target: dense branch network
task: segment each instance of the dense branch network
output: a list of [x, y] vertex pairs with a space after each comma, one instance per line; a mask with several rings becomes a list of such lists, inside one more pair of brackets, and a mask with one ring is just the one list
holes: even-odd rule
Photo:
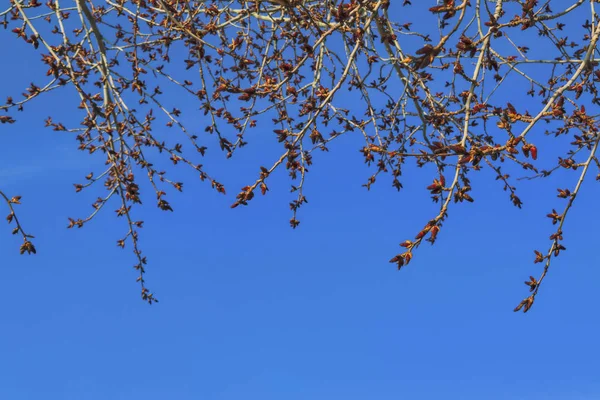
[[[288, 171], [296, 197], [291, 203], [291, 227], [298, 227], [297, 211], [306, 201], [304, 184], [314, 151], [325, 151], [342, 135], [360, 135], [365, 139], [360, 151], [375, 171], [364, 186], [369, 189], [381, 174], [390, 173], [393, 187], [402, 189], [401, 177], [409, 168], [431, 166], [432, 180], [424, 184], [440, 208], [413, 238], [400, 243], [405, 250], [391, 259], [399, 269], [408, 264], [422, 241], [435, 242], [453, 203], [472, 202], [470, 174], [489, 167], [517, 207], [522, 205], [507, 169], [523, 168], [534, 175], [527, 178], [547, 177], [560, 168], [578, 173], [572, 189], [559, 189], [558, 194], [567, 204], [547, 215], [557, 227], [547, 253], [536, 251], [535, 262], [545, 264], [540, 276], [526, 282], [532, 292], [516, 309], [529, 310], [554, 258], [563, 250], [563, 225], [586, 176], [598, 167], [598, 115], [588, 113], [584, 104], [599, 105], [597, 83], [600, 79], [597, 45], [600, 31], [593, 0], [570, 2], [527, 0], [445, 0], [432, 7], [421, 2], [381, 0], [204, 0], [78, 0], [74, 2], [15, 0], [0, 15], [8, 34], [29, 44], [40, 55], [47, 72], [43, 83], [31, 84], [19, 98], [9, 97], [1, 107], [0, 124], [15, 123], [15, 112], [42, 95], [52, 95], [55, 90], [70, 90], [79, 97], [80, 126], [70, 127], [49, 117], [46, 126], [73, 134], [81, 151], [103, 154], [106, 167], [85, 176], [85, 183], [75, 185], [76, 191], [103, 185], [104, 193], [93, 203], [94, 211], [85, 217], [70, 219], [69, 227], [81, 227], [98, 215], [109, 202], [117, 204], [116, 215], [126, 221], [126, 234], [116, 244], [133, 248], [143, 300], [157, 301], [144, 282], [146, 259], [140, 248], [138, 233], [143, 223], [134, 217], [135, 208], [141, 204], [139, 175], [147, 175], [160, 210], [173, 211], [166, 198], [169, 187], [181, 192], [183, 185], [155, 166], [165, 156], [174, 164], [187, 165], [219, 192], [225, 194], [225, 186], [217, 180], [218, 171], [209, 173], [199, 161], [209, 149], [204, 137], [214, 136], [228, 159], [247, 144], [248, 131], [275, 124], [274, 137], [282, 146], [280, 157], [265, 161], [253, 182], [242, 188], [232, 206], [248, 205], [257, 191], [267, 194], [270, 175], [279, 168]], [[537, 166], [538, 149], [535, 143], [541, 134], [571, 138], [555, 166], [541, 171]], [[174, 93], [196, 103], [204, 122], [203, 133], [187, 129], [181, 110], [170, 104]], [[0, 193], [10, 209], [8, 221], [16, 225], [12, 233], [23, 235], [22, 253], [36, 251], [12, 208], [21, 199]], [[165, 137], [157, 124], [180, 130], [187, 144]], [[531, 98], [532, 110], [519, 110], [511, 104], [516, 95]]]

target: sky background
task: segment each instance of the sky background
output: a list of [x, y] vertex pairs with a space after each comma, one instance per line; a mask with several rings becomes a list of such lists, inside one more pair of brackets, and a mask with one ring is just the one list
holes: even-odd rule
[[[565, 226], [565, 251], [553, 266], [529, 314], [511, 312], [528, 291], [523, 281], [541, 270], [533, 262], [533, 249], [547, 249], [552, 226], [544, 214], [564, 203], [555, 198], [555, 187], [571, 187], [574, 176], [558, 174], [552, 184], [542, 181], [521, 182], [518, 192], [525, 204], [522, 211], [512, 206], [502, 187], [489, 173], [473, 175], [473, 203], [454, 207], [435, 246], [421, 245], [410, 265], [399, 272], [387, 260], [399, 252], [398, 243], [413, 236], [437, 210], [423, 187], [423, 173], [405, 176], [405, 191], [397, 193], [384, 177], [368, 192], [361, 186], [371, 174], [358, 151], [362, 138], [341, 137], [327, 154], [317, 154], [306, 185], [307, 204], [300, 210], [300, 228], [291, 230], [289, 203], [294, 198], [283, 173], [275, 176], [268, 196], [255, 198], [249, 207], [230, 208], [238, 188], [252, 181], [259, 166], [274, 158], [279, 148], [271, 137], [256, 137], [230, 161], [216, 156], [211, 167], [230, 190], [226, 199], [182, 169], [178, 174], [186, 179], [185, 192], [167, 195], [176, 212], [164, 213], [151, 205], [136, 212], [146, 223], [141, 233], [142, 246], [149, 260], [147, 282], [161, 302], [150, 307], [140, 300], [131, 253], [114, 245], [126, 228], [109, 211], [81, 230], [66, 230], [67, 217], [84, 217], [98, 192], [74, 194], [73, 185], [98, 165], [98, 160], [79, 152], [71, 135], [42, 128], [47, 115], [68, 115], [73, 92], [61, 91], [33, 103], [14, 125], [0, 127], [0, 186], [7, 194], [24, 196], [19, 215], [28, 231], [36, 235], [37, 256], [19, 256], [20, 238], [11, 236], [8, 225], [0, 228], [0, 398], [13, 400], [180, 399], [234, 400], [359, 399], [600, 399], [600, 326], [597, 314], [598, 268], [597, 210], [598, 183], [588, 180]], [[5, 42], [14, 56], [4, 59], [0, 69], [5, 77], [0, 96], [20, 93], [39, 72], [38, 57], [24, 45], [11, 39]], [[541, 158], [542, 165], [551, 166], [554, 160]], [[552, 150], [539, 143], [540, 153]], [[340, 156], [348, 160], [342, 169]], [[515, 107], [526, 105], [515, 99]]]

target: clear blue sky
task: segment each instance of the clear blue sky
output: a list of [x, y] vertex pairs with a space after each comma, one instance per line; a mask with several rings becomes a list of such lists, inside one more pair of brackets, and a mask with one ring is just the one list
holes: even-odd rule
[[[43, 128], [43, 119], [50, 114], [66, 115], [72, 93], [65, 91], [34, 103], [14, 126], [0, 126], [0, 186], [7, 194], [24, 196], [20, 210], [24, 224], [36, 236], [37, 256], [18, 256], [19, 239], [10, 235], [10, 227], [0, 224], [0, 398], [14, 400], [179, 399], [227, 400], [500, 399], [600, 399], [600, 326], [597, 314], [600, 257], [596, 238], [598, 183], [588, 181], [565, 228], [566, 251], [552, 269], [530, 314], [514, 314], [511, 309], [528, 293], [523, 281], [540, 268], [532, 264], [534, 248], [546, 249], [552, 226], [543, 215], [563, 203], [554, 198], [555, 187], [570, 185], [573, 177], [559, 175], [552, 185], [542, 181], [519, 186], [525, 209], [514, 209], [500, 184], [484, 174], [473, 180], [475, 203], [455, 207], [435, 246], [422, 245], [411, 264], [399, 272], [386, 261], [398, 252], [398, 243], [413, 236], [436, 210], [423, 187], [423, 174], [406, 176], [404, 192], [396, 193], [384, 178], [368, 192], [361, 186], [370, 174], [359, 153], [360, 138], [341, 138], [328, 154], [317, 154], [307, 185], [308, 204], [301, 209], [299, 229], [289, 229], [289, 184], [283, 174], [275, 176], [268, 196], [256, 198], [248, 208], [229, 209], [236, 191], [254, 178], [258, 166], [275, 157], [278, 146], [266, 156], [260, 146], [273, 138], [251, 137], [247, 147], [231, 161], [214, 158], [213, 169], [230, 190], [226, 199], [182, 170], [180, 176], [187, 179], [184, 194], [169, 194], [175, 213], [162, 213], [150, 204], [137, 214], [147, 221], [140, 237], [149, 261], [147, 281], [161, 302], [151, 307], [139, 300], [131, 253], [114, 245], [125, 228], [108, 212], [82, 230], [66, 230], [67, 216], [84, 216], [98, 192], [74, 194], [73, 186], [99, 162], [77, 152], [74, 138]], [[4, 60], [0, 70], [5, 77], [0, 96], [22, 92], [38, 71], [37, 60], [24, 45], [6, 42], [15, 56]], [[335, 159], [347, 157], [350, 174], [341, 170]], [[549, 200], [535, 203], [542, 192]]]

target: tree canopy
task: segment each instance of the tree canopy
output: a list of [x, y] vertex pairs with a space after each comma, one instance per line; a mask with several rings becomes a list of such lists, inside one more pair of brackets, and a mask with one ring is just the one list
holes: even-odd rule
[[[515, 310], [529, 311], [553, 260], [563, 252], [563, 226], [586, 177], [600, 179], [598, 116], [598, 42], [600, 26], [596, 13], [597, 1], [475, 0], [426, 2], [402, 0], [77, 0], [73, 2], [14, 0], [0, 14], [6, 40], [22, 40], [39, 56], [46, 75], [34, 76], [22, 93], [11, 94], [0, 106], [0, 123], [13, 124], [36, 98], [67, 90], [74, 100], [71, 106], [80, 123], [63, 122], [44, 115], [47, 128], [72, 134], [80, 151], [101, 154], [105, 163], [92, 172], [85, 171], [74, 189], [96, 191], [98, 196], [89, 215], [70, 218], [68, 228], [80, 228], [112, 208], [126, 226], [116, 245], [133, 249], [142, 298], [151, 303], [157, 300], [143, 280], [147, 261], [137, 234], [144, 224], [131, 211], [153, 198], [160, 210], [173, 211], [167, 197], [169, 191], [182, 191], [185, 183], [172, 179], [162, 160], [192, 169], [206, 183], [223, 195], [233, 190], [219, 180], [219, 169], [201, 161], [207, 152], [219, 151], [235, 165], [235, 156], [256, 135], [268, 135], [282, 147], [278, 158], [265, 160], [253, 180], [239, 190], [231, 207], [247, 206], [258, 195], [268, 195], [271, 173], [282, 168], [289, 174], [292, 193], [290, 226], [295, 229], [300, 223], [300, 209], [307, 201], [304, 184], [319, 167], [311, 167], [314, 152], [327, 152], [338, 138], [355, 134], [365, 139], [359, 150], [373, 173], [363, 184], [366, 191], [385, 178], [404, 196], [403, 177], [420, 167], [430, 176], [422, 185], [439, 208], [418, 232], [399, 232], [400, 252], [389, 261], [400, 269], [408, 265], [423, 242], [435, 242], [453, 208], [473, 202], [471, 176], [482, 171], [499, 182], [513, 206], [523, 207], [516, 189], [534, 179], [552, 179], [556, 170], [572, 171], [572, 185], [553, 189], [557, 208], [543, 212], [551, 223], [548, 248], [534, 251], [532, 276], [525, 282], [530, 292]], [[22, 237], [21, 253], [36, 253], [30, 226], [24, 227], [17, 213], [20, 195], [2, 191], [13, 233]], [[191, 103], [201, 127], [190, 127], [181, 117]]]

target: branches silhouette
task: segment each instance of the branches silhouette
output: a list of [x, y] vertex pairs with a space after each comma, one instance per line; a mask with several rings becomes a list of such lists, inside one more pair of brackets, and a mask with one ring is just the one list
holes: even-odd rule
[[[598, 105], [598, 42], [600, 31], [594, 0], [581, 0], [571, 3], [529, 0], [445, 0], [432, 7], [421, 2], [378, 0], [208, 0], [204, 1], [146, 0], [78, 0], [64, 4], [58, 1], [14, 0], [0, 15], [8, 34], [29, 44], [39, 55], [48, 72], [26, 88], [19, 101], [10, 96], [0, 108], [0, 123], [15, 123], [14, 113], [38, 98], [70, 87], [79, 98], [79, 127], [46, 119], [46, 127], [74, 134], [80, 151], [103, 154], [105, 166], [85, 176], [85, 183], [75, 185], [76, 192], [104, 186], [105, 192], [94, 203], [91, 215], [70, 219], [69, 228], [85, 226], [112, 203], [118, 217], [125, 221], [125, 234], [116, 244], [133, 248], [143, 300], [157, 301], [144, 282], [146, 260], [138, 236], [144, 222], [135, 219], [136, 208], [142, 205], [139, 176], [146, 175], [161, 210], [174, 211], [166, 198], [169, 190], [183, 191], [183, 182], [171, 180], [169, 172], [154, 167], [163, 158], [194, 170], [219, 193], [226, 194], [225, 185], [217, 180], [220, 171], [207, 171], [200, 161], [209, 149], [204, 138], [214, 136], [228, 159], [248, 143], [249, 132], [270, 125], [282, 148], [279, 157], [264, 162], [255, 179], [239, 191], [231, 208], [248, 205], [258, 191], [266, 196], [272, 172], [285, 168], [292, 180], [291, 227], [299, 226], [299, 208], [307, 202], [304, 186], [314, 151], [327, 151], [340, 136], [359, 135], [365, 139], [360, 152], [375, 171], [363, 186], [370, 189], [380, 175], [390, 173], [393, 187], [402, 190], [401, 176], [414, 167], [432, 166], [433, 176], [424, 185], [440, 208], [412, 239], [400, 242], [404, 250], [389, 260], [400, 269], [408, 264], [423, 241], [434, 243], [455, 203], [473, 202], [470, 176], [488, 167], [519, 209], [523, 205], [506, 169], [521, 169], [536, 174], [528, 179], [547, 178], [557, 169], [580, 171], [572, 189], [559, 189], [559, 197], [568, 201], [562, 212], [547, 214], [557, 226], [546, 254], [536, 251], [535, 263], [545, 263], [541, 275], [526, 282], [532, 292], [515, 309], [529, 311], [554, 258], [566, 249], [562, 244], [565, 219], [592, 168], [598, 170], [598, 115], [585, 110]], [[552, 168], [539, 170], [538, 143], [541, 134], [568, 138], [572, 141]], [[180, 108], [183, 103], [195, 102], [202, 116], [203, 133], [187, 128]], [[0, 192], [24, 242], [20, 252], [36, 252], [12, 208], [17, 202]], [[180, 142], [163, 133], [161, 125], [181, 131]], [[352, 101], [354, 109], [344, 107]]]

